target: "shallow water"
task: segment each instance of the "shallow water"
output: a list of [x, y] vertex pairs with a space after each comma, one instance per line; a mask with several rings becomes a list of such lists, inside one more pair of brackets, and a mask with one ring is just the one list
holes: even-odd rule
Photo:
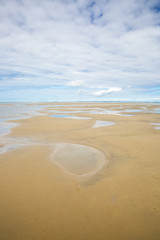
[[101, 127], [110, 126], [116, 124], [114, 122], [104, 121], [97, 120], [96, 123], [91, 127], [94, 128]]
[[98, 150], [84, 145], [74, 144], [64, 143], [60, 143], [55, 145], [55, 148], [53, 153], [51, 156], [51, 161], [56, 164], [60, 167], [66, 172], [73, 175], [80, 176], [86, 176], [94, 174], [100, 170], [104, 165], [106, 161], [105, 155]]
[[149, 112], [153, 113], [160, 113], [160, 109], [155, 109]]
[[126, 109], [122, 111], [124, 113], [126, 112], [129, 113], [127, 112], [132, 113], [136, 112], [134, 113], [141, 112], [143, 111], [140, 109]]
[[160, 123], [152, 123], [150, 124], [154, 125], [154, 129], [160, 130]]
[[23, 103], [14, 103], [12, 104], [0, 104], [0, 121], [7, 121], [12, 120], [25, 119], [29, 118], [33, 116], [37, 116], [44, 115], [44, 113], [40, 113], [40, 111], [42, 111], [44, 107], [37, 104], [38, 105], [31, 105]]
[[57, 115], [58, 114], [54, 115], [51, 115], [51, 117], [62, 118], [66, 118], [79, 119], [90, 119], [92, 118], [85, 117], [81, 117], [70, 115], [65, 115], [61, 114]]
[[13, 143], [7, 144], [5, 145], [0, 148], [0, 154], [2, 154], [6, 152], [15, 150], [16, 149], [30, 144], [28, 143], [24, 143], [22, 140], [22, 143]]
[[3, 136], [8, 134], [11, 133], [11, 129], [17, 126], [18, 126], [20, 125], [16, 123], [6, 122], [2, 122], [4, 121], [0, 122], [0, 136]]
[[57, 114], [51, 116], [57, 116], [58, 114], [56, 113], [60, 113], [59, 114], [59, 116], [63, 117], [61, 116], [67, 116], [62, 114], [69, 114], [67, 113], [75, 114], [79, 113], [86, 114], [101, 115], [105, 114], [110, 115], [114, 115], [129, 116], [133, 116], [135, 115], [124, 114], [127, 113], [133, 113], [142, 112], [142, 110], [136, 109], [127, 109], [122, 111], [115, 109], [115, 110], [99, 108], [88, 108], [82, 109], [82, 108], [78, 110], [73, 110], [76, 108], [72, 109], [74, 108], [67, 108], [67, 110], [65, 109], [53, 109], [49, 111]]

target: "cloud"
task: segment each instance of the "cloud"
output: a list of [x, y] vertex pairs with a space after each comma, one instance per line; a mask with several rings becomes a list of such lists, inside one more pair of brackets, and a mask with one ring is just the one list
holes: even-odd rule
[[[0, 89], [7, 88], [24, 87], [52, 87], [65, 86], [72, 87], [82, 87], [87, 89], [89, 97], [97, 96], [89, 93], [88, 88], [118, 88], [124, 88], [131, 85], [133, 89], [138, 88], [142, 88], [141, 95], [144, 95], [143, 88], [147, 89], [151, 87], [160, 85], [160, 21], [159, 0], [150, 1], [144, 0], [139, 1], [133, 0], [103, 0], [99, 1], [81, 0], [74, 1], [56, 0], [38, 0], [34, 1], [30, 0], [2, 0], [0, 10], [0, 47], [1, 51], [0, 66]], [[136, 95], [130, 90], [130, 94]], [[125, 90], [122, 94], [128, 94]]]
[[73, 87], [81, 86], [83, 82], [84, 81], [78, 80], [76, 80], [74, 81], [69, 82], [65, 85]]
[[110, 88], [106, 90], [102, 90], [94, 92], [93, 92], [90, 94], [98, 97], [103, 96], [104, 96], [108, 94], [122, 91], [122, 89], [121, 88], [117, 88], [113, 87], [114, 88]]

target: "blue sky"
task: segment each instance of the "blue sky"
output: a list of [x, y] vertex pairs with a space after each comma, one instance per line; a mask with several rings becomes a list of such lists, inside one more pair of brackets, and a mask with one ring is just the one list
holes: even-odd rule
[[160, 0], [94, 0], [96, 1], [85, 0], [0, 0], [0, 101], [160, 101]]

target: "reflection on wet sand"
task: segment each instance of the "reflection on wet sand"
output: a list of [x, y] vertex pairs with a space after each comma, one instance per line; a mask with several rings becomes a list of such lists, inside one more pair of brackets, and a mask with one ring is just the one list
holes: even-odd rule
[[105, 156], [99, 151], [93, 148], [87, 146], [76, 144], [58, 143], [60, 144], [55, 144], [55, 147], [53, 152], [51, 156], [51, 161], [56, 164], [62, 168], [67, 172], [70, 174], [77, 176], [87, 176], [92, 175], [99, 171], [104, 165], [106, 162]]
[[155, 126], [153, 127], [158, 130], [160, 130], [160, 123], [150, 123]]
[[62, 118], [66, 118], [79, 119], [90, 119], [92, 118], [84, 117], [80, 117], [71, 115], [59, 114], [54, 114], [56, 115], [51, 115], [51, 117]]
[[97, 120], [96, 123], [91, 127], [94, 128], [101, 127], [110, 126], [116, 124], [113, 122], [105, 121], [101, 121]]

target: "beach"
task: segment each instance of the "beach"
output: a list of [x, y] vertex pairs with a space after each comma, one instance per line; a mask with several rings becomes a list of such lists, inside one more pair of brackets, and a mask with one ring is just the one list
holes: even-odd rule
[[[0, 215], [0, 240], [39, 240], [46, 239], [63, 240], [67, 239], [74, 240], [104, 240], [108, 239], [117, 240], [156, 240], [160, 239], [160, 142], [160, 105], [150, 103], [39, 103], [31, 104], [19, 105], [19, 109], [24, 108], [21, 112], [17, 112], [15, 116], [5, 117], [2, 134], [0, 141], [0, 204], [1, 208]], [[11, 123], [10, 130], [8, 127], [7, 122]], [[11, 106], [7, 105], [9, 114]], [[5, 104], [0, 105], [5, 108]]]

